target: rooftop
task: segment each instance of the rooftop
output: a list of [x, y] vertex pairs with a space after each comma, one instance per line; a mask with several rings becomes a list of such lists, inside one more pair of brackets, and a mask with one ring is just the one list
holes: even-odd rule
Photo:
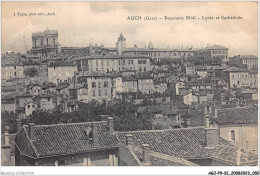
[[64, 66], [76, 66], [74, 63], [70, 62], [50, 62], [50, 63], [49, 67], [53, 67]]
[[224, 124], [222, 125], [229, 124], [258, 124], [258, 108], [253, 106], [245, 106], [247, 107], [230, 108], [222, 109], [218, 109], [217, 112], [217, 117], [215, 120], [220, 124]]
[[[33, 139], [29, 137], [28, 133], [29, 127], [24, 125], [21, 130], [17, 135], [15, 139], [15, 142], [19, 149], [22, 154], [33, 158], [44, 157], [59, 155], [66, 155], [80, 153], [102, 150], [107, 149], [112, 149], [117, 147], [118, 141], [115, 135], [111, 134], [107, 129], [107, 121], [102, 121], [98, 122], [74, 123], [66, 124], [44, 125], [37, 125], [33, 127], [34, 135]], [[88, 127], [93, 128], [97, 128], [93, 132], [93, 140], [90, 141], [87, 136], [85, 131]]]

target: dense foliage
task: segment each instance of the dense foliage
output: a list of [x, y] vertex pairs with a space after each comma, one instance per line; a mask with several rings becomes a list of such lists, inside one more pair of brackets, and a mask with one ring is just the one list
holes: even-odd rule
[[[34, 111], [32, 115], [26, 121], [35, 123], [37, 125], [45, 125], [63, 123], [77, 123], [82, 122], [101, 121], [102, 119], [100, 115], [107, 115], [114, 118], [114, 126], [115, 130], [120, 131], [128, 131], [137, 130], [152, 129], [152, 119], [151, 121], [152, 116], [148, 112], [137, 115], [138, 106], [134, 105], [130, 102], [119, 100], [115, 100], [106, 104], [97, 102], [98, 101], [93, 101], [89, 103], [80, 103], [77, 111], [71, 112], [62, 112], [60, 108], [57, 108], [52, 112], [41, 110]], [[2, 112], [2, 132], [7, 124], [10, 126], [10, 133], [16, 132], [16, 120], [19, 116], [15, 113]]]

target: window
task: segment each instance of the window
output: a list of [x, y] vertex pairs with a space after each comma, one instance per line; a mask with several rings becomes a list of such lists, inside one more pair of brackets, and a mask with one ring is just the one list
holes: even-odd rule
[[144, 67], [144, 71], [146, 71], [146, 67]]
[[235, 130], [231, 130], [231, 141], [235, 141]]
[[94, 82], [92, 82], [92, 88], [96, 88], [96, 83]]
[[98, 91], [99, 96], [101, 96], [101, 90]]
[[125, 60], [123, 60], [123, 64], [121, 65], [125, 65]]
[[50, 98], [48, 98], [47, 101], [50, 101]]
[[16, 72], [14, 72], [14, 76], [16, 76]]
[[32, 108], [35, 108], [35, 105], [32, 105]]
[[105, 81], [104, 83], [104, 87], [108, 87], [108, 82]]
[[55, 47], [55, 38], [53, 38], [53, 44]]
[[102, 83], [98, 82], [98, 88], [101, 88], [101, 84]]
[[133, 60], [129, 60], [129, 65], [133, 65]]
[[58, 160], [56, 161], [55, 162], [55, 166], [65, 166], [65, 160]]
[[92, 95], [94, 98], [95, 96], [95, 90], [93, 90]]
[[30, 105], [27, 105], [28, 109], [30, 108]]

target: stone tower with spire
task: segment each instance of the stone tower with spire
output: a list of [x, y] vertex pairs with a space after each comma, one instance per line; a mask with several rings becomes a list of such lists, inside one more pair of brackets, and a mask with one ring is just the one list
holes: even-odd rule
[[117, 53], [118, 55], [122, 55], [126, 48], [126, 39], [123, 35], [122, 33], [121, 33], [116, 44]]

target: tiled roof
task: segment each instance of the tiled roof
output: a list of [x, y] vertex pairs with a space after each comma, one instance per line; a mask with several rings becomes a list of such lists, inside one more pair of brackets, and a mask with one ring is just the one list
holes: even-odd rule
[[126, 76], [122, 77], [122, 79], [123, 82], [133, 81], [137, 81], [137, 78], [134, 76]]
[[223, 70], [223, 71], [228, 72], [246, 72], [247, 70], [236, 67], [230, 67], [228, 68]]
[[238, 57], [242, 58], [251, 59], [257, 59], [258, 57], [254, 55], [241, 55]]
[[[257, 166], [258, 156], [252, 153], [247, 151], [243, 151], [238, 147], [234, 146], [220, 145], [221, 146], [217, 146], [212, 154], [212, 157], [210, 158], [226, 163], [227, 165], [231, 165], [250, 166]], [[240, 153], [240, 157], [238, 157], [238, 153]]]
[[247, 107], [230, 108], [226, 109], [218, 109], [217, 112], [217, 117], [215, 120], [220, 124], [258, 124], [258, 111], [257, 107], [249, 106], [245, 106]]
[[141, 58], [148, 59], [151, 57], [139, 55], [131, 55], [133, 54], [125, 55], [112, 55], [109, 54], [105, 55], [98, 55], [92, 56], [82, 57], [75, 60], [91, 60], [95, 59], [93, 60], [98, 59], [139, 59]]
[[206, 50], [213, 50], [213, 49], [215, 50], [222, 49], [220, 50], [225, 49], [229, 49], [220, 45], [212, 45], [210, 46], [209, 46], [203, 49]]
[[54, 97], [50, 94], [46, 93], [43, 93], [39, 94], [39, 97], [42, 98], [49, 98]]
[[245, 94], [249, 94], [258, 93], [258, 91], [256, 90], [243, 90], [242, 93]]
[[[197, 164], [195, 164], [184, 159], [168, 155], [156, 152], [150, 151], [149, 154], [150, 162], [150, 166], [197, 166]], [[143, 162], [143, 156], [142, 149], [137, 147], [129, 147], [129, 149], [133, 151], [134, 155], [136, 155], [136, 156], [141, 163]]]
[[32, 97], [32, 96], [29, 92], [26, 92], [22, 93], [18, 94], [20, 95], [15, 95], [18, 97]]
[[[125, 134], [129, 134], [133, 135], [133, 139], [135, 146], [139, 147], [143, 144], [149, 144], [152, 151], [161, 153], [186, 159], [201, 159], [210, 158], [212, 151], [205, 148], [205, 130], [202, 126], [197, 128], [187, 128], [167, 130], [156, 130], [140, 131], [122, 132], [118, 132], [117, 135], [120, 142], [124, 145], [126, 145], [126, 139]], [[220, 144], [229, 145], [224, 139], [220, 138]]]
[[[16, 144], [20, 148], [21, 152], [31, 157], [44, 157], [56, 155], [64, 155], [80, 153], [89, 152], [108, 149], [112, 149], [117, 147], [118, 141], [115, 135], [110, 133], [107, 128], [107, 121], [101, 121], [99, 122], [73, 123], [67, 124], [43, 125], [38, 125], [34, 126], [34, 140], [30, 140], [26, 134], [28, 130], [28, 126], [23, 126], [22, 130], [18, 134], [15, 140]], [[96, 138], [91, 141], [87, 138], [85, 130], [89, 127], [98, 128], [93, 131], [93, 138]], [[26, 147], [23, 145], [27, 145]]]
[[84, 76], [82, 77], [86, 76], [84, 77], [109, 77], [110, 75], [98, 72], [92, 71], [87, 71], [89, 72], [84, 72]]
[[54, 67], [63, 66], [61, 67], [68, 66], [76, 66], [74, 63], [70, 62], [64, 62], [60, 61], [62, 62], [50, 62], [49, 68], [50, 67]]
[[147, 73], [140, 73], [139, 74], [138, 73], [136, 77], [138, 78], [136, 79], [152, 79], [152, 77]]

